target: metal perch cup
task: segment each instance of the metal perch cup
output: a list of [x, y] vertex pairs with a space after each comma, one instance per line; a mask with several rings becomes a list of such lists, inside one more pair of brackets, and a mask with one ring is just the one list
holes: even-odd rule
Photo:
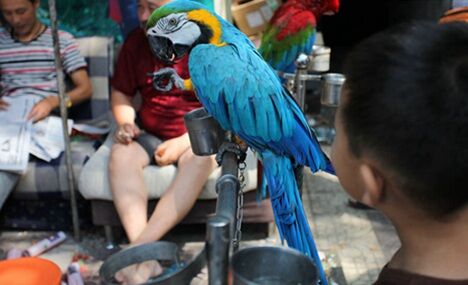
[[221, 145], [225, 137], [225, 132], [214, 118], [209, 114], [208, 114], [204, 108], [200, 108], [191, 111], [184, 116], [184, 120], [188, 131], [193, 152], [197, 155], [204, 156], [211, 155], [217, 153], [220, 145]]

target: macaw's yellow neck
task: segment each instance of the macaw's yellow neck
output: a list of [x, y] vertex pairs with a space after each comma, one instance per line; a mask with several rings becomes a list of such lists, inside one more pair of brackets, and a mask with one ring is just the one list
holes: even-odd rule
[[211, 29], [213, 34], [211, 38], [210, 39], [210, 44], [212, 44], [218, 46], [222, 46], [226, 45], [226, 43], [222, 41], [221, 37], [222, 31], [221, 24], [219, 20], [212, 14], [206, 10], [200, 9], [199, 10], [195, 10], [188, 12], [188, 18], [203, 24], [207, 26]]

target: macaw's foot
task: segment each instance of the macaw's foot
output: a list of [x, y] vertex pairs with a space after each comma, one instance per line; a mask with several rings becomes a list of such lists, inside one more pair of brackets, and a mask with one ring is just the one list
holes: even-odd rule
[[246, 156], [246, 148], [239, 145], [239, 144], [231, 142], [223, 142], [221, 146], [220, 146], [217, 154], [216, 155], [216, 160], [219, 166], [220, 165], [222, 164], [222, 159], [225, 152], [231, 152], [237, 155], [238, 162], [242, 162], [245, 160]]
[[126, 285], [130, 285], [146, 283], [149, 278], [157, 276], [161, 274], [163, 270], [161, 266], [158, 261], [154, 260], [151, 260], [140, 263], [131, 265], [119, 271], [115, 275], [115, 279], [120, 283]]

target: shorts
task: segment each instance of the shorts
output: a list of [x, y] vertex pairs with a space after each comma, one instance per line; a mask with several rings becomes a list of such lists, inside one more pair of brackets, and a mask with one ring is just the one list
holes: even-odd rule
[[149, 133], [142, 129], [140, 121], [140, 117], [139, 119], [138, 115], [135, 121], [136, 125], [140, 128], [140, 134], [135, 140], [147, 153], [149, 157], [150, 161], [150, 165], [156, 165], [156, 162], [154, 157], [154, 153], [156, 149], [163, 141], [159, 138], [153, 134]]
[[150, 159], [150, 165], [156, 165], [155, 157], [154, 156], [154, 152], [156, 149], [163, 141], [157, 137], [143, 130], [141, 130], [139, 135], [135, 140], [139, 145], [143, 147], [143, 148], [147, 153]]

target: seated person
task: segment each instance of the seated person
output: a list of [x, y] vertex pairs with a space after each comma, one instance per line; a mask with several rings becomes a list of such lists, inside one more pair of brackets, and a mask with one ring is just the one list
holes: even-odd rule
[[[112, 146], [109, 161], [109, 183], [117, 211], [131, 245], [153, 242], [159, 240], [185, 216], [195, 203], [208, 177], [217, 166], [214, 157], [201, 157], [193, 154], [183, 117], [189, 111], [201, 107], [194, 93], [175, 89], [165, 93], [158, 92], [153, 86], [151, 73], [167, 65], [158, 61], [151, 51], [143, 28], [138, 28], [130, 34], [121, 48], [112, 82], [113, 89], [111, 96], [112, 111], [118, 127], [115, 133], [115, 142]], [[147, 216], [147, 207], [148, 199], [143, 177], [143, 169], [150, 164], [161, 166], [177, 164], [177, 175], [162, 196], [149, 220]], [[120, 271], [116, 277], [119, 281], [129, 284], [138, 284], [147, 280], [150, 276], [159, 274], [161, 270], [158, 264], [142, 263]], [[153, 10], [170, 1], [164, 0], [140, 0], [138, 8], [139, 19], [144, 27], [146, 21]], [[188, 77], [188, 56], [172, 65], [183, 77]], [[132, 98], [138, 93], [142, 96], [141, 108], [136, 112], [132, 105]]]
[[441, 25], [433, 23], [413, 23], [380, 33], [359, 44], [349, 56], [345, 69], [346, 81], [343, 87], [342, 99], [336, 115], [336, 136], [332, 149], [332, 160], [339, 180], [351, 197], [383, 212], [393, 222], [402, 245], [381, 272], [375, 284], [395, 285], [416, 284], [468, 284], [468, 195], [466, 190], [468, 167], [468, 25], [464, 23], [452, 23]]
[[[56, 70], [54, 60], [54, 53], [51, 28], [46, 26], [37, 19], [36, 14], [40, 4], [40, 0], [0, 0], [0, 8], [7, 27], [0, 29], [0, 84], [1, 88], [0, 99], [0, 112], [10, 106], [4, 98], [8, 96], [31, 96], [36, 102], [27, 118], [35, 122], [46, 118], [59, 104]], [[74, 104], [89, 99], [92, 93], [91, 83], [86, 70], [86, 62], [79, 52], [77, 44], [73, 36], [66, 32], [59, 31], [62, 60], [64, 70], [74, 83], [74, 88], [67, 93], [68, 100], [67, 105]], [[0, 208], [19, 179], [19, 174], [4, 171], [0, 171]]]

